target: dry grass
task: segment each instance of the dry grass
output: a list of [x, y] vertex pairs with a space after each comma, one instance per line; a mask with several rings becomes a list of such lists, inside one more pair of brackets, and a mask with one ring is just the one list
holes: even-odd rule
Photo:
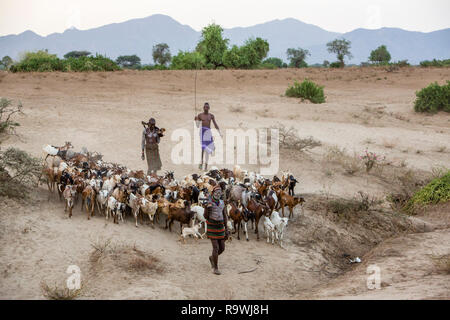
[[435, 268], [437, 272], [446, 274], [450, 274], [450, 254], [446, 254], [444, 255], [432, 255], [431, 258], [434, 264]]
[[91, 246], [95, 249], [90, 253], [90, 260], [92, 268], [100, 268], [105, 265], [109, 266], [114, 265], [121, 268], [130, 273], [153, 271], [159, 274], [165, 271], [160, 262], [159, 258], [149, 253], [143, 251], [137, 248], [136, 244], [132, 245], [128, 244], [111, 242], [111, 239], [98, 239], [95, 241], [91, 242]]
[[56, 283], [53, 287], [49, 286], [46, 282], [42, 281], [40, 286], [42, 291], [43, 296], [50, 300], [73, 300], [80, 296], [81, 293], [83, 288], [83, 283], [81, 283], [81, 288], [79, 289], [69, 289], [66, 287], [58, 287]]
[[347, 154], [345, 148], [341, 148], [337, 146], [328, 147], [324, 156], [324, 161], [332, 163], [337, 164], [343, 168], [345, 174], [350, 175], [354, 175], [362, 169], [361, 162], [357, 154], [351, 156]]

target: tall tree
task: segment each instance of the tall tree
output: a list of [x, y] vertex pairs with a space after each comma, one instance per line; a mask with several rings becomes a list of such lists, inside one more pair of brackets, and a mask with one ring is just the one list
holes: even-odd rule
[[349, 50], [350, 50], [351, 46], [351, 42], [343, 38], [344, 39], [336, 39], [328, 43], [327, 44], [327, 48], [328, 52], [337, 54], [337, 58], [340, 63], [341, 67], [345, 67], [344, 58], [346, 56], [350, 59], [353, 57]]
[[287, 48], [287, 55], [288, 59], [290, 62], [290, 66], [297, 68], [307, 67], [307, 65], [305, 61], [306, 57], [311, 55], [307, 49], [298, 48], [298, 49], [293, 48], [289, 48], [288, 50]]
[[160, 43], [154, 46], [153, 45], [152, 54], [155, 64], [164, 65], [165, 65], [170, 62], [172, 57], [170, 52], [169, 47], [166, 43]]
[[79, 58], [84, 56], [88, 56], [91, 55], [91, 52], [87, 51], [71, 51], [67, 53], [64, 56], [65, 59], [72, 58]]
[[140, 67], [141, 63], [141, 59], [136, 55], [129, 55], [125, 56], [120, 56], [116, 59], [116, 63], [120, 66], [124, 68], [131, 68], [131, 69]]
[[371, 52], [369, 59], [371, 62], [380, 64], [381, 63], [387, 63], [391, 60], [391, 56], [387, 49], [388, 48], [384, 45], [381, 45], [376, 49]]
[[204, 56], [206, 60], [207, 67], [211, 69], [215, 69], [219, 66], [223, 66], [223, 55], [227, 49], [229, 40], [223, 38], [223, 28], [219, 25], [213, 23], [203, 28], [202, 33], [201, 39], [197, 45], [196, 50]]

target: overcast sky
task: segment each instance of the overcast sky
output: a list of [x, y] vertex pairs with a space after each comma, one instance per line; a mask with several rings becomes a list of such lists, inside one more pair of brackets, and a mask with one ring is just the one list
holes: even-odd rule
[[344, 33], [361, 27], [372, 29], [383, 27], [396, 27], [414, 31], [428, 32], [450, 27], [450, 0], [358, 0], [226, 0], [128, 0], [124, 1], [110, 0], [0, 0], [0, 36], [20, 33], [26, 30], [31, 30], [41, 35], [47, 35], [54, 32], [61, 32], [73, 26], [83, 30], [132, 19], [145, 17], [155, 14], [167, 14], [182, 24], [186, 24], [197, 30], [212, 22], [218, 23], [224, 27], [248, 26], [276, 19], [295, 18], [304, 22], [316, 25], [327, 30]]

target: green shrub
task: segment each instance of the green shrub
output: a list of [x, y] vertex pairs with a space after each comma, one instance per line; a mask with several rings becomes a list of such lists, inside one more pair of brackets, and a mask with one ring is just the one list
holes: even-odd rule
[[40, 72], [53, 71], [63, 71], [64, 65], [62, 61], [54, 54], [50, 54], [46, 51], [40, 50], [36, 52], [26, 52], [18, 63], [11, 66], [10, 70], [13, 72], [31, 72], [36, 71]]
[[306, 79], [301, 83], [295, 81], [294, 85], [289, 87], [286, 91], [286, 96], [291, 97], [297, 97], [310, 100], [313, 103], [325, 103], [325, 98], [323, 88], [325, 87], [317, 85], [313, 82], [307, 79]]
[[120, 67], [112, 60], [101, 55], [96, 55], [95, 57], [91, 57], [85, 56], [77, 58], [70, 58], [63, 60], [64, 64], [64, 71], [84, 72], [87, 71], [113, 71], [120, 70]]
[[450, 113], [450, 81], [447, 81], [447, 84], [440, 86], [437, 82], [433, 83], [426, 87], [416, 93], [416, 99], [414, 103], [414, 110], [417, 112], [428, 112], [435, 113], [442, 110]]
[[274, 66], [278, 68], [282, 68], [283, 66], [283, 60], [279, 58], [273, 57], [272, 57], [265, 59], [262, 63], [263, 65], [268, 64], [274, 65]]
[[332, 68], [341, 68], [343, 67], [341, 63], [339, 62], [333, 62], [329, 64], [329, 67]]
[[433, 59], [432, 61], [427, 60], [423, 61], [420, 62], [420, 66], [423, 67], [449, 67], [450, 65], [450, 59], [440, 60]]
[[177, 55], [172, 58], [171, 69], [179, 70], [184, 69], [204, 69], [206, 66], [206, 60], [204, 56], [198, 52], [194, 51], [195, 52], [181, 51], [177, 54]]
[[113, 71], [121, 69], [115, 62], [101, 55], [97, 55], [94, 57], [90, 56], [70, 57], [66, 59], [60, 59], [54, 54], [50, 54], [46, 51], [41, 50], [36, 52], [29, 52], [25, 53], [22, 59], [18, 63], [13, 65], [10, 70], [13, 72], [37, 72], [64, 71]]
[[434, 204], [444, 203], [445, 202], [450, 201], [450, 170], [444, 175], [434, 179], [427, 185], [415, 193], [407, 203], [405, 207], [404, 206], [404, 211], [410, 214], [414, 214], [416, 210], [427, 205]]

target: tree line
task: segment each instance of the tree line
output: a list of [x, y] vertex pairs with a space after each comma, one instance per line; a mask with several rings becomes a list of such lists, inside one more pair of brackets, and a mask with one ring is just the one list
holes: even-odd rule
[[[53, 55], [45, 55], [44, 50], [36, 53], [28, 53], [16, 64], [9, 56], [5, 56], [0, 62], [0, 69], [16, 71], [50, 71], [54, 68], [63, 71], [108, 71], [116, 69], [110, 65], [115, 64], [118, 68], [148, 70], [159, 69], [251, 69], [262, 68], [266, 69], [287, 68], [300, 68], [309, 67], [305, 60], [312, 54], [305, 48], [288, 48], [286, 52], [288, 63], [277, 57], [267, 57], [269, 50], [269, 42], [259, 37], [247, 39], [243, 45], [239, 46], [235, 45], [229, 47], [229, 40], [223, 37], [223, 28], [219, 25], [213, 23], [203, 28], [199, 42], [194, 51], [179, 51], [177, 55], [172, 56], [168, 44], [164, 43], [155, 44], [152, 49], [153, 65], [145, 65], [141, 63], [141, 58], [136, 55], [121, 55], [114, 61], [110, 60], [106, 70], [104, 66], [107, 58], [97, 55], [95, 60], [90, 51], [71, 51], [64, 55], [64, 62]], [[351, 42], [343, 38], [331, 41], [326, 44], [327, 51], [336, 55], [337, 61], [331, 63], [326, 60], [321, 64], [314, 64], [313, 67], [322, 67], [341, 68], [345, 66], [345, 58], [352, 59], [351, 48]], [[372, 51], [367, 62], [360, 65], [391, 65], [391, 56], [385, 45], [382, 45]], [[450, 66], [450, 60], [421, 61], [421, 66]], [[406, 59], [395, 64], [401, 66], [409, 65]], [[98, 66], [100, 59], [97, 57], [101, 57], [101, 65]], [[40, 65], [39, 61], [44, 61]]]

